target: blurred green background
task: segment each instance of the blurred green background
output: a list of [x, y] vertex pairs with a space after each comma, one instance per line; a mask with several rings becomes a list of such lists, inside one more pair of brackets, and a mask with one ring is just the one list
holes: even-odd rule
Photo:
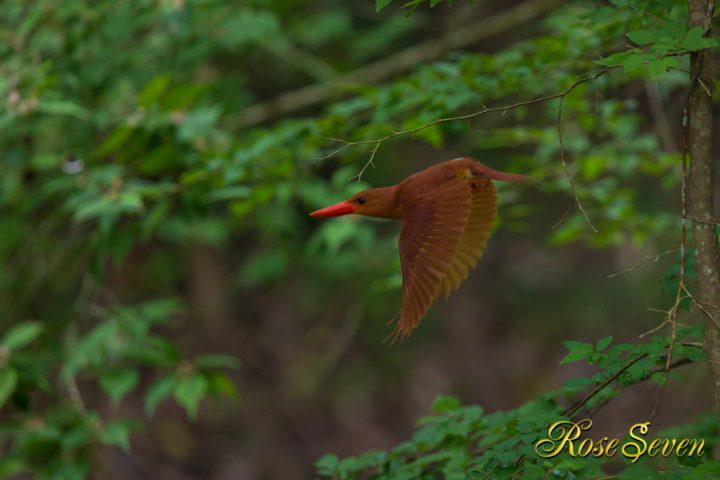
[[[346, 141], [370, 140], [446, 117], [556, 94], [605, 67], [595, 62], [628, 45], [625, 33], [657, 24], [653, 16], [685, 25], [683, 2], [549, 1], [412, 2], [408, 9], [394, 2], [377, 13], [373, 1], [251, 0], [3, 1], [0, 18], [0, 332], [7, 332], [0, 353], [0, 474], [10, 477], [32, 474], [44, 478], [301, 479], [313, 476], [313, 462], [326, 452], [350, 456], [372, 448], [388, 448], [405, 439], [438, 393], [456, 395], [489, 411], [511, 408], [571, 377], [593, 372], [587, 365], [559, 365], [565, 339], [630, 341], [660, 323], [674, 296], [674, 253], [613, 278], [606, 277], [678, 245], [678, 136], [688, 58], [664, 54], [696, 48], [684, 30], [667, 50], [578, 86], [562, 100], [562, 122], [558, 123], [559, 99], [441, 124], [382, 143], [360, 182], [348, 180], [363, 169], [377, 143], [351, 146], [333, 154]], [[401, 299], [396, 223], [359, 218], [311, 219], [306, 214], [369, 186], [390, 185], [430, 164], [469, 154], [498, 169], [529, 174], [525, 184], [500, 185], [499, 223], [483, 259], [458, 292], [434, 308], [411, 338], [393, 348], [383, 343]], [[669, 386], [656, 420], [660, 425], [696, 416], [710, 404], [703, 369], [695, 369], [686, 384]], [[622, 431], [650, 406], [656, 388], [649, 384], [635, 387], [601, 413], [595, 423], [609, 432]], [[575, 205], [560, 158], [559, 127], [575, 189], [598, 233], [594, 232]]]

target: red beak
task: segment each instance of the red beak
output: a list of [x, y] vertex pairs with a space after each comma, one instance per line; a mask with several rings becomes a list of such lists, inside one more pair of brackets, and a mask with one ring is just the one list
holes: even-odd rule
[[350, 214], [355, 212], [356, 208], [353, 204], [347, 201], [341, 202], [319, 210], [313, 212], [308, 215], [315, 217], [332, 217]]

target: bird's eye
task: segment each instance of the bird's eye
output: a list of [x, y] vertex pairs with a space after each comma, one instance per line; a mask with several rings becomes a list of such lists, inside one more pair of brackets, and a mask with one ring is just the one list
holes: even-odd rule
[[365, 199], [364, 197], [359, 197], [357, 200], [358, 203], [360, 204], [364, 204], [366, 200]]

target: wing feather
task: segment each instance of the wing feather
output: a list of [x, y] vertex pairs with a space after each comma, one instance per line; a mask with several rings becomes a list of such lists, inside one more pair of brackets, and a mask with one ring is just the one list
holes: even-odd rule
[[476, 266], [486, 247], [496, 215], [497, 207], [497, 194], [493, 183], [489, 181], [483, 185], [472, 188], [472, 199], [471, 210], [466, 227], [448, 271], [441, 284], [441, 293], [446, 299], [452, 291], [456, 290], [468, 276], [470, 271]]
[[399, 245], [403, 285], [403, 300], [397, 326], [392, 335], [393, 339], [407, 337], [417, 325], [439, 295], [454, 261], [468, 225], [474, 202], [470, 186], [459, 178], [454, 178], [428, 191], [419, 192], [416, 196], [406, 198], [401, 203], [403, 218]]

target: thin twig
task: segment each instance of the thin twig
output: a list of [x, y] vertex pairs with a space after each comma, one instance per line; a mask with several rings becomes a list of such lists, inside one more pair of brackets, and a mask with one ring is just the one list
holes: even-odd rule
[[[660, 330], [671, 322], [668, 317], [668, 310], [657, 309], [651, 308], [646, 309], [653, 312], [662, 313], [665, 317], [662, 323], [643, 333], [638, 336], [638, 338], [643, 338]], [[684, 296], [680, 299], [683, 300], [691, 297]], [[677, 324], [681, 324], [680, 323], [676, 321]]]
[[[566, 147], [563, 139], [562, 130], [562, 111], [565, 95], [560, 97], [558, 108], [557, 121], [557, 134], [558, 138], [561, 164], [562, 164], [564, 171], [569, 183], [571, 193], [575, 202], [585, 218], [586, 221], [595, 233], [598, 233], [598, 231], [591, 221], [577, 194], [574, 182], [565, 158]], [[557, 223], [553, 227], [554, 229], [557, 225]]]
[[[608, 397], [609, 398], [604, 399], [592, 408], [588, 416], [592, 417], [603, 407], [612, 399]], [[670, 368], [671, 370], [687, 364], [693, 363], [693, 361], [688, 358], [683, 358], [673, 362]], [[651, 371], [645, 376], [635, 384], [643, 382], [651, 378], [654, 374], [664, 372], [666, 367], [662, 367]]]
[[[563, 98], [580, 85], [596, 79], [616, 67], [611, 67], [599, 71], [590, 76], [579, 79], [562, 92], [533, 99], [514, 103], [509, 105], [494, 107], [489, 107], [483, 106], [482, 109], [468, 114], [439, 118], [414, 128], [404, 130], [396, 131], [382, 137], [364, 140], [351, 141], [335, 138], [330, 139], [344, 144], [342, 149], [352, 146], [374, 144], [378, 144], [376, 147], [383, 143], [396, 137], [415, 134], [433, 126], [445, 123], [462, 120], [468, 120], [487, 113], [508, 111], [519, 107], [546, 102], [551, 100]], [[327, 155], [321, 159], [328, 158], [333, 155]]]
[[319, 160], [325, 160], [330, 158], [351, 146], [351, 144], [346, 141], [342, 139], [330, 137], [324, 137], [328, 140], [339, 142], [343, 144], [342, 146], [332, 151], [326, 155], [316, 158]]
[[633, 10], [637, 12], [647, 16], [653, 19], [662, 25], [666, 25], [666, 22], [660, 18], [650, 12], [639, 7], [633, 5], [628, 2], [620, 0], [620, 3]]
[[604, 382], [598, 386], [588, 394], [584, 398], [562, 412], [562, 416], [569, 417], [575, 413], [581, 408], [590, 400], [601, 391], [622, 375], [626, 371], [632, 366], [642, 359], [648, 356], [645, 352], [627, 363], [624, 367], [614, 374]]
[[699, 223], [711, 225], [720, 225], [720, 220], [711, 219], [709, 220], [704, 219], [700, 219], [691, 215], [686, 215], [685, 218], [693, 221]]
[[[689, 110], [688, 112], [689, 98], [688, 94], [683, 110], [681, 148], [681, 166], [682, 170], [681, 181], [681, 223], [680, 254], [680, 270], [678, 276], [678, 286], [674, 303], [668, 311], [664, 324], [670, 323], [671, 329], [671, 336], [665, 366], [666, 381], [662, 384], [649, 418], [653, 418], [665, 389], [669, 375], [673, 351], [676, 340], [677, 326], [677, 315], [678, 309], [683, 299], [688, 298], [694, 299], [685, 284], [686, 254], [687, 206], [686, 196], [687, 174], [688, 129]], [[683, 295], [684, 291], [687, 296]]]
[[653, 256], [645, 256], [645, 260], [639, 263], [634, 266], [620, 271], [606, 276], [606, 278], [612, 278], [616, 276], [620, 275], [624, 273], [629, 273], [635, 271], [646, 263], [650, 261], [657, 262], [660, 258], [669, 254], [675, 253], [681, 251], [678, 247], [677, 249], [669, 250], [657, 255]]
[[[78, 295], [75, 301], [75, 306], [81, 313], [80, 318], [88, 314], [91, 303], [91, 299], [95, 293], [97, 287], [89, 274], [85, 273], [82, 279]], [[78, 412], [86, 412], [86, 407], [74, 375], [72, 375], [62, 380], [68, 395], [73, 405]], [[78, 324], [74, 322], [69, 327], [66, 334], [63, 347], [67, 353], [76, 349]]]
[[551, 229], [553, 230], [564, 222], [571, 211], [574, 204], [574, 200], [571, 200], [562, 216], [560, 217], [556, 223], [552, 225]]
[[350, 180], [356, 179], [359, 182], [366, 169], [370, 166], [375, 167], [373, 162], [376, 154], [381, 143], [382, 142], [378, 141], [373, 149], [369, 160], [365, 164], [359, 172], [354, 176], [349, 179]]
[[[86, 407], [74, 376], [69, 376], [63, 380], [63, 382], [69, 397], [75, 409], [79, 412], [86, 412]], [[67, 333], [64, 346], [67, 351], [71, 351], [76, 347], [77, 333], [77, 328], [75, 325], [71, 325]]]

